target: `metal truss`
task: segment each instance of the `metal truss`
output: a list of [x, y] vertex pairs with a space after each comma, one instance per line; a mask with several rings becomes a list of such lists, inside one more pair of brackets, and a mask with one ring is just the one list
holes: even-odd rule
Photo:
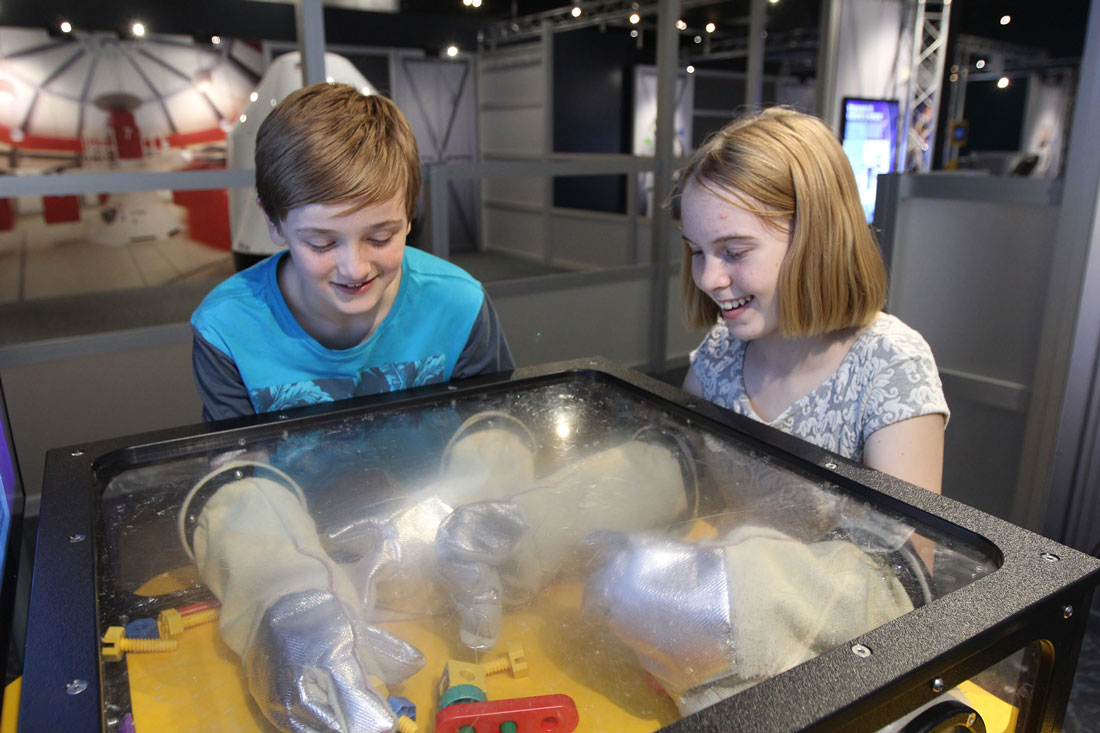
[[[586, 27], [611, 25], [625, 27], [630, 26], [629, 17], [636, 12], [641, 19], [637, 26], [652, 28], [655, 24], [646, 22], [648, 16], [656, 16], [659, 3], [655, 0], [583, 0], [554, 10], [518, 17], [491, 25], [479, 33], [479, 41], [482, 47], [493, 47], [499, 43], [512, 42], [540, 37], [544, 23], [549, 23], [553, 30], [569, 30]], [[717, 4], [722, 0], [680, 0], [680, 9], [686, 9]], [[573, 7], [579, 7], [582, 13], [576, 17], [572, 16]]]
[[941, 88], [946, 56], [951, 0], [936, 2], [928, 0], [916, 0], [909, 3], [908, 9], [913, 31], [912, 52], [903, 118], [906, 143], [899, 153], [899, 169], [905, 171], [929, 171], [931, 167], [939, 109]]

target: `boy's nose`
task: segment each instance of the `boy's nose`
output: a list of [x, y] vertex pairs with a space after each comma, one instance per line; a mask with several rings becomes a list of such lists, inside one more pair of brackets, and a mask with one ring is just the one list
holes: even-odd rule
[[353, 242], [347, 246], [342, 259], [342, 266], [345, 274], [352, 280], [358, 280], [364, 278], [371, 273], [372, 266], [369, 258], [367, 255], [367, 245]]

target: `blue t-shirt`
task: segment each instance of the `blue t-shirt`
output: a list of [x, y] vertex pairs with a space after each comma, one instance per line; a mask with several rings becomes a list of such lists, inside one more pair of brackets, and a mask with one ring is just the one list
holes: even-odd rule
[[277, 267], [287, 252], [278, 253], [220, 283], [205, 299], [190, 319], [195, 335], [194, 365], [196, 381], [204, 406], [205, 420], [258, 413], [447, 381], [453, 378], [515, 368], [492, 307], [480, 283], [457, 266], [409, 246], [403, 257], [400, 287], [388, 315], [366, 341], [351, 348], [335, 350], [324, 347], [302, 329], [290, 311], [277, 282]]

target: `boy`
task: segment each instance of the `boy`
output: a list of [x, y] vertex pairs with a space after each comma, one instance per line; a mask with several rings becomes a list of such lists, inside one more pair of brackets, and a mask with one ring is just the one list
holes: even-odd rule
[[194, 334], [193, 367], [206, 421], [383, 392], [515, 368], [495, 311], [482, 286], [460, 268], [406, 245], [421, 182], [417, 144], [406, 120], [392, 101], [377, 95], [366, 96], [349, 85], [320, 83], [290, 93], [264, 120], [257, 135], [255, 161], [257, 193], [273, 242], [288, 249], [222, 282], [204, 300], [191, 318]]

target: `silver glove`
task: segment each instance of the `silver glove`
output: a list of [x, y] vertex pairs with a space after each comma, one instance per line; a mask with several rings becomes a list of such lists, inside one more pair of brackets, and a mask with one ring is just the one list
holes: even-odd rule
[[203, 581], [221, 602], [219, 626], [224, 643], [242, 658], [251, 691], [264, 715], [283, 731], [391, 731], [396, 721], [385, 702], [385, 685], [399, 683], [424, 665], [422, 654], [399, 639], [365, 622], [355, 590], [344, 572], [323, 550], [298, 485], [289, 477], [269, 465], [240, 463], [219, 468], [200, 481], [186, 498], [180, 517], [181, 538], [192, 553]]
[[682, 714], [689, 714], [790, 668], [912, 610], [912, 605], [898, 580], [882, 565], [851, 542], [834, 540], [806, 544], [769, 528], [744, 526], [718, 539], [693, 544], [661, 537], [644, 536], [604, 538], [600, 546], [603, 564], [586, 583], [584, 607], [588, 619], [605, 618], [612, 631], [635, 652], [642, 666], [654, 676], [674, 698]]
[[[396, 717], [385, 700], [387, 693], [380, 679], [402, 679], [419, 669], [424, 660], [411, 647], [377, 628], [371, 628], [327, 591], [308, 591], [281, 598], [268, 608], [261, 621], [256, 637], [244, 656], [244, 666], [251, 693], [265, 716], [283, 732], [342, 731], [346, 733], [389, 732], [395, 729]], [[389, 669], [381, 669], [376, 660], [384, 662]]]
[[690, 689], [729, 674], [734, 654], [734, 634], [730, 616], [729, 588], [722, 547], [691, 544], [662, 537], [635, 535], [607, 534], [594, 543], [600, 549], [595, 561], [603, 564], [586, 582], [583, 610], [588, 619], [604, 619], [616, 636], [636, 652], [644, 668], [671, 694], [677, 696]]
[[676, 453], [663, 445], [637, 439], [573, 462], [506, 501], [480, 502], [459, 507], [440, 525], [436, 540], [439, 575], [462, 617], [461, 641], [470, 648], [487, 649], [494, 645], [500, 633], [501, 604], [513, 605], [526, 601], [569, 563], [570, 558], [582, 551], [589, 536], [598, 530], [636, 531], [669, 524], [684, 515], [688, 505], [681, 466]]
[[[352, 508], [337, 519], [327, 523], [323, 532], [326, 548], [335, 555], [354, 562], [349, 573], [360, 594], [366, 612], [374, 619], [374, 609], [385, 609], [415, 615], [438, 613], [448, 608], [447, 601], [435, 591], [435, 537], [440, 524], [453, 508], [472, 501], [499, 499], [523, 490], [533, 482], [533, 442], [522, 423], [507, 415], [491, 412], [475, 415], [459, 429], [443, 454], [439, 478], [410, 493]], [[490, 425], [470, 433], [466, 428], [479, 423]], [[491, 427], [498, 422], [506, 427]]]

